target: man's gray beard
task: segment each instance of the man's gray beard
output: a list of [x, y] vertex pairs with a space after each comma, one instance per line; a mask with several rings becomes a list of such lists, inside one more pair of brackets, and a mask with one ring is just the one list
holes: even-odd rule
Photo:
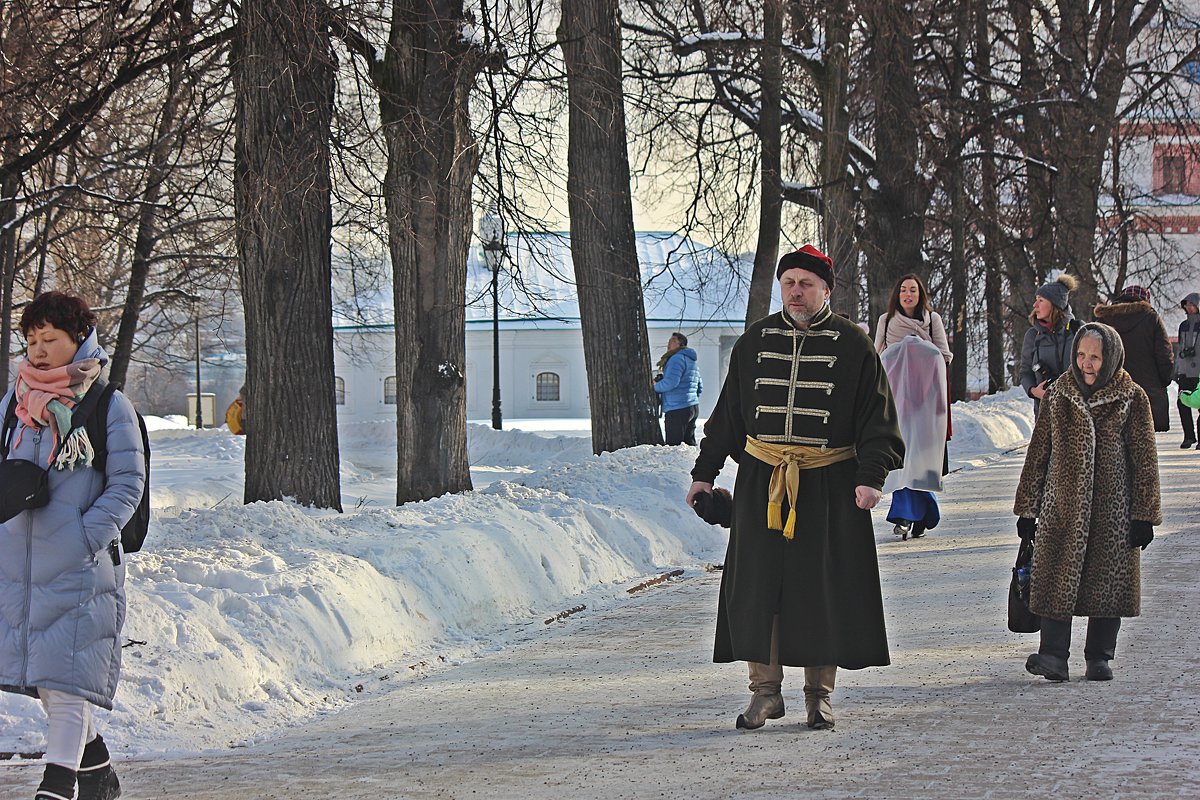
[[793, 322], [798, 325], [805, 325], [809, 324], [816, 314], [816, 312], [808, 313], [801, 313], [797, 315], [793, 314], [785, 308], [784, 311]]

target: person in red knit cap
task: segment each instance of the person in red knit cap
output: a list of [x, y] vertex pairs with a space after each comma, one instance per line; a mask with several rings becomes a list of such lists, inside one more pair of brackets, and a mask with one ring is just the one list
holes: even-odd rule
[[706, 424], [686, 503], [703, 516], [730, 505], [714, 492], [714, 481], [729, 457], [739, 464], [731, 510], [731, 527], [719, 601], [714, 662], [748, 661], [752, 698], [735, 726], [751, 730], [784, 716], [783, 666], [804, 667], [807, 723], [810, 728], [832, 728], [834, 721], [830, 699], [838, 666], [853, 669], [890, 664], [870, 508], [878, 503], [887, 473], [902, 464], [904, 450], [888, 381], [873, 344], [859, 326], [831, 311], [828, 302], [835, 278], [832, 260], [810, 244], [781, 257], [776, 271], [785, 308], [749, 326], [734, 346], [720, 398]]

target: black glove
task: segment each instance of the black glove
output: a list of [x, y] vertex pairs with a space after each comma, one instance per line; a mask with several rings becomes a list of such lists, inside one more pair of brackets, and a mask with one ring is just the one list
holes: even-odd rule
[[1019, 538], [1023, 541], [1030, 541], [1034, 539], [1036, 532], [1037, 524], [1034, 519], [1023, 517], [1019, 517], [1017, 523], [1017, 530]]
[[1128, 541], [1131, 547], [1140, 547], [1143, 551], [1154, 538], [1153, 527], [1149, 522], [1138, 520], [1132, 520], [1130, 523], [1130, 528], [1128, 536]]
[[717, 525], [727, 528], [731, 527], [733, 504], [733, 497], [729, 491], [720, 487], [714, 487], [713, 493], [703, 492], [698, 493], [693, 500], [693, 509], [699, 517], [710, 524]]

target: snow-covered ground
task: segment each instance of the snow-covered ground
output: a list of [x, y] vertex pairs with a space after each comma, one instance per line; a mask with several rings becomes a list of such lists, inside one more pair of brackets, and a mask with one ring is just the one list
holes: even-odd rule
[[[556, 615], [584, 605], [593, 610], [618, 605], [632, 585], [674, 569], [694, 574], [724, 557], [725, 531], [706, 525], [682, 504], [695, 448], [639, 447], [594, 457], [584, 420], [510, 420], [502, 432], [474, 423], [468, 430], [474, 492], [394, 507], [394, 427], [370, 422], [340, 429], [344, 514], [307, 509], [283, 502], [241, 505], [244, 440], [223, 430], [191, 431], [174, 419], [151, 419], [153, 521], [145, 551], [128, 557], [129, 611], [123, 674], [114, 712], [97, 714], [104, 736], [125, 756], [197, 752], [257, 742], [303, 718], [344, 708], [388, 690], [389, 686], [511, 646], [536, 634]], [[1028, 440], [1032, 404], [1016, 389], [1004, 394], [953, 407], [952, 469], [979, 465]], [[0, 693], [0, 751], [35, 752], [43, 749], [44, 720], [35, 701]], [[876, 511], [878, 529], [891, 539], [882, 508]], [[731, 471], [717, 482], [732, 485]]]

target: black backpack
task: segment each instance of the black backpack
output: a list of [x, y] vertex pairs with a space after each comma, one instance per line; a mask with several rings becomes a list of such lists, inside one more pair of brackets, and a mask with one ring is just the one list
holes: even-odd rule
[[[102, 379], [97, 379], [84, 397], [72, 412], [72, 430], [83, 426], [94, 450], [92, 465], [101, 476], [105, 476], [107, 457], [107, 418], [112, 395], [117, 387], [106, 382]], [[134, 410], [141, 434], [145, 463], [145, 481], [141, 497], [133, 515], [121, 531], [122, 550], [127, 553], [137, 552], [141, 549], [147, 534], [150, 517], [150, 448], [147, 430], [142, 415]], [[4, 456], [7, 457], [8, 439], [7, 431], [16, 427], [17, 419], [15, 411], [16, 402], [15, 395], [10, 401], [4, 417]]]

